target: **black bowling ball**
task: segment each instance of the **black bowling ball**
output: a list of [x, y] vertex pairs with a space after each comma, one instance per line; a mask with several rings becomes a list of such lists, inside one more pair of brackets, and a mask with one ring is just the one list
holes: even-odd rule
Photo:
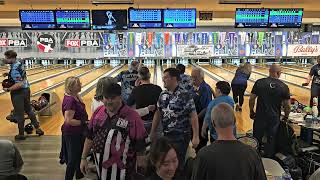
[[29, 123], [25, 125], [25, 132], [28, 134], [32, 134], [33, 132], [33, 127], [31, 123]]
[[15, 82], [14, 81], [9, 79], [6, 79], [2, 81], [2, 87], [5, 88], [9, 88], [15, 84]]

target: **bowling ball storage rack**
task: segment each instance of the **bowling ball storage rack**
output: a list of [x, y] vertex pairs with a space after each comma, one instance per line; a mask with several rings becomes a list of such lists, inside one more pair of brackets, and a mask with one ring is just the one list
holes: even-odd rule
[[[58, 97], [56, 93], [52, 92], [45, 92], [41, 94], [41, 96], [45, 94], [49, 98], [48, 103], [45, 107], [43, 107], [38, 111], [34, 111], [35, 115], [38, 116], [52, 116], [52, 109], [51, 109], [58, 101]], [[11, 122], [17, 123], [17, 122], [14, 118], [13, 110], [12, 110], [10, 115], [7, 116], [6, 119]], [[25, 115], [24, 119], [26, 120], [30, 118], [25, 114]]]

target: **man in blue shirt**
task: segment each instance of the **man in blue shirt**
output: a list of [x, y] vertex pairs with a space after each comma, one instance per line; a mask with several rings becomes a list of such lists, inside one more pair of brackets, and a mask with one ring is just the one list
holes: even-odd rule
[[[163, 76], [163, 80], [164, 86], [167, 90], [162, 91], [159, 97], [157, 104], [158, 109], [155, 113], [152, 124], [151, 135], [152, 140], [156, 140], [155, 137], [157, 128], [160, 120], [163, 126], [163, 132], [164, 136], [168, 138], [170, 142], [174, 144], [176, 148], [177, 154], [179, 161], [179, 169], [183, 169], [185, 157], [190, 141], [190, 139], [195, 149], [199, 143], [199, 130], [197, 114], [194, 102], [192, 96], [187, 92], [179, 85], [180, 75], [176, 68], [169, 68], [164, 71]], [[193, 133], [191, 139], [191, 129]]]
[[[216, 98], [210, 102], [207, 108], [206, 114], [204, 120], [203, 126], [202, 127], [201, 134], [204, 138], [206, 136], [207, 132], [207, 127], [209, 127], [211, 138], [211, 142], [215, 141], [218, 137], [216, 132], [211, 122], [211, 112], [213, 108], [217, 105], [221, 103], [226, 103], [230, 105], [232, 107], [234, 107], [234, 101], [232, 97], [228, 96], [230, 92], [231, 88], [229, 83], [225, 81], [220, 81], [216, 83], [215, 92]], [[233, 128], [234, 132], [235, 137], [236, 135], [236, 125], [235, 123]]]
[[21, 62], [16, 60], [17, 53], [12, 50], [4, 52], [5, 60], [3, 61], [7, 64], [10, 64], [10, 73], [4, 73], [3, 76], [9, 76], [7, 77], [15, 82], [15, 84], [9, 88], [4, 88], [3, 90], [10, 93], [11, 97], [11, 101], [14, 108], [14, 116], [18, 124], [19, 134], [15, 136], [15, 140], [25, 140], [26, 138], [24, 134], [24, 125], [25, 121], [24, 116], [25, 111], [28, 115], [32, 124], [36, 129], [36, 133], [40, 136], [44, 134], [44, 133], [40, 128], [39, 122], [37, 121], [36, 116], [31, 107], [30, 100], [30, 86], [26, 74], [24, 66]]
[[185, 66], [182, 64], [177, 64], [176, 69], [179, 71], [180, 75], [180, 84], [179, 84], [182, 88], [188, 92], [193, 96], [194, 96], [194, 92], [191, 76], [186, 74], [185, 73]]
[[[210, 86], [204, 81], [204, 71], [199, 68], [193, 68], [191, 73], [191, 77], [193, 81], [194, 90], [195, 94], [193, 98], [194, 100], [198, 116], [199, 122], [199, 127], [202, 127], [207, 107], [211, 101], [212, 99], [212, 90]], [[201, 131], [199, 131], [200, 142], [197, 148], [196, 147], [196, 151], [200, 150], [201, 148], [207, 145], [208, 138], [206, 137], [202, 137], [201, 135]]]

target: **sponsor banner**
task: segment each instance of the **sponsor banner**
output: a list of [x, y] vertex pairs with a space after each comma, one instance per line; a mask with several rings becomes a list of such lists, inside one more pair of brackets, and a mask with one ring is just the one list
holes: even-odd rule
[[48, 34], [42, 34], [44, 35], [40, 35], [37, 40], [36, 44], [38, 49], [42, 52], [48, 53], [53, 51], [54, 48], [56, 44], [55, 39], [52, 35]]
[[198, 58], [205, 57], [212, 57], [214, 56], [213, 49], [213, 45], [177, 45], [177, 56], [180, 57], [200, 57]]
[[288, 47], [287, 56], [294, 56], [292, 57], [299, 56], [319, 56], [320, 54], [320, 45], [318, 44], [289, 44]]
[[4, 38], [0, 39], [0, 47], [27, 47], [27, 39], [9, 39]]
[[81, 39], [66, 39], [65, 42], [65, 47], [69, 47], [67, 48], [74, 47], [100, 47], [100, 41], [97, 39], [79, 40]]

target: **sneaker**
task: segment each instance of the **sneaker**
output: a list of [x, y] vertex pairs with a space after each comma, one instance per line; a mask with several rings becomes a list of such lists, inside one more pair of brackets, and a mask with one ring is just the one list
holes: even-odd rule
[[39, 128], [37, 130], [36, 128], [36, 133], [39, 137], [40, 136], [44, 135], [44, 131]]
[[26, 138], [26, 136], [24, 135], [16, 135], [15, 138], [16, 141], [23, 140], [27, 139]]

